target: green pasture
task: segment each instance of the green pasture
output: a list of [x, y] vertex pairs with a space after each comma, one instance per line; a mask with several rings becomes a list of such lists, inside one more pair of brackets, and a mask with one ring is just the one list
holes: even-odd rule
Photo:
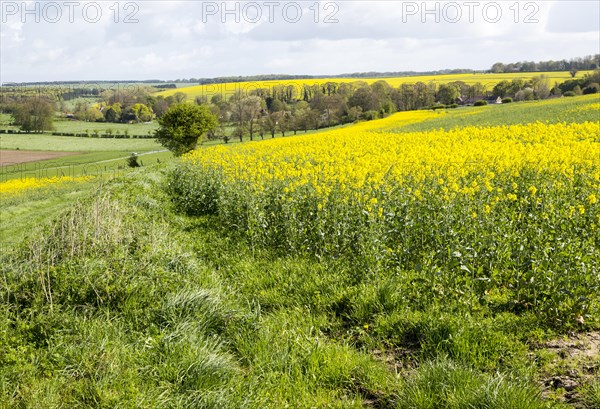
[[456, 109], [438, 110], [439, 117], [434, 119], [401, 127], [397, 131], [425, 131], [437, 129], [450, 129], [468, 126], [494, 126], [541, 122], [553, 123], [564, 122], [580, 123], [585, 121], [600, 122], [600, 93], [586, 96], [566, 97], [541, 101], [531, 101], [515, 102], [507, 104], [492, 104], [480, 107], [461, 107]]
[[97, 131], [101, 134], [105, 134], [108, 129], [114, 134], [119, 134], [138, 135], [145, 136], [153, 133], [158, 127], [157, 122], [128, 124], [118, 123], [96, 122], [88, 122], [73, 120], [55, 120], [54, 122], [55, 132], [64, 133], [87, 133], [91, 136], [95, 135], [93, 131]]
[[114, 138], [98, 138], [76, 137], [57, 136], [46, 134], [0, 134], [0, 149], [13, 150], [59, 151], [70, 152], [124, 151], [135, 152], [143, 152], [164, 149], [152, 139]]

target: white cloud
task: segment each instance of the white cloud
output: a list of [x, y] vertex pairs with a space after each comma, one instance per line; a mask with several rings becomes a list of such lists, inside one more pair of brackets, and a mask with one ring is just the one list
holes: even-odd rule
[[[506, 62], [570, 58], [600, 52], [600, 7], [596, 1], [521, 1], [516, 9], [513, 2], [479, 0], [477, 8], [470, 9], [466, 1], [442, 2], [400, 1], [320, 1], [317, 15], [314, 1], [296, 2], [302, 6], [302, 18], [292, 23], [297, 14], [296, 6], [287, 7], [288, 14], [282, 14], [287, 1], [282, 1], [272, 14], [265, 2], [255, 1], [262, 7], [260, 20], [247, 1], [239, 3], [238, 10], [250, 13], [246, 18], [216, 11], [223, 2], [153, 1], [136, 1], [137, 9], [120, 2], [118, 16], [111, 7], [115, 2], [101, 2], [102, 18], [93, 23], [81, 13], [88, 2], [81, 2], [70, 23], [65, 8], [60, 22], [48, 23], [42, 13], [40, 23], [35, 22], [35, 15], [22, 15], [5, 4], [21, 7], [21, 2], [2, 1], [0, 73], [2, 82], [23, 81], [136, 79], [158, 78], [163, 79], [278, 73], [301, 74], [330, 74], [367, 71], [433, 70], [447, 68], [488, 68], [496, 61]], [[27, 2], [27, 8], [44, 7], [44, 2]], [[500, 6], [500, 18], [494, 23], [496, 5]], [[324, 23], [327, 16], [337, 19], [338, 23]], [[138, 23], [124, 23], [130, 13], [130, 19], [137, 19]], [[524, 22], [528, 16], [537, 22]]]

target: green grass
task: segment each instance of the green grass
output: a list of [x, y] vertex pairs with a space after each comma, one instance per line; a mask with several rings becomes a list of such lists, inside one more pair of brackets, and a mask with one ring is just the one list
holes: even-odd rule
[[[408, 354], [401, 353], [402, 344], [393, 344], [363, 325], [358, 306], [369, 303], [363, 295], [366, 283], [356, 283], [353, 265], [338, 261], [319, 261], [291, 255], [282, 257], [267, 251], [252, 251], [242, 238], [224, 233], [211, 218], [187, 218], [173, 213], [161, 188], [161, 168], [135, 171], [109, 182], [81, 202], [67, 208], [51, 224], [34, 229], [21, 244], [3, 256], [2, 271], [3, 285], [0, 289], [0, 397], [3, 407], [59, 407], [63, 406], [256, 408], [305, 407], [361, 408], [466, 407], [473, 404], [485, 407], [546, 408], [535, 385], [525, 339], [526, 330], [536, 327], [524, 317], [488, 317], [488, 324], [481, 328], [482, 314], [452, 316], [431, 311], [402, 317], [407, 327], [422, 328], [423, 340], [416, 338]], [[453, 349], [438, 348], [453, 339], [462, 340], [464, 355], [447, 353]], [[498, 354], [478, 357], [477, 351], [486, 352], [485, 344]]]
[[[441, 212], [430, 230], [423, 221], [427, 208], [406, 210], [406, 240], [419, 238], [422, 251], [413, 254], [423, 262], [413, 267], [365, 264], [349, 257], [314, 257], [263, 246], [234, 230], [227, 230], [218, 216], [189, 217], [176, 211], [166, 188], [174, 163], [169, 153], [141, 156], [145, 166], [137, 170], [125, 169], [123, 159], [105, 163], [115, 172], [91, 182], [0, 200], [0, 241], [4, 242], [0, 258], [0, 408], [40, 407], [232, 408], [564, 408], [568, 406], [542, 395], [541, 376], [547, 364], [536, 345], [567, 331], [563, 326], [544, 320], [537, 309], [513, 302], [514, 282], [520, 286], [518, 295], [526, 299], [528, 288], [540, 288], [539, 297], [530, 299], [560, 315], [562, 303], [552, 305], [554, 294], [565, 280], [573, 285], [560, 298], [574, 304], [580, 295], [595, 298], [592, 254], [582, 254], [579, 260], [590, 268], [588, 277], [552, 275], [521, 276], [514, 271], [501, 269], [488, 280], [466, 272], [457, 264], [474, 262], [427, 251], [427, 234], [439, 230], [454, 234], [430, 249], [446, 249], [450, 240], [463, 230], [453, 230]], [[555, 225], [560, 260], [568, 259], [579, 248], [569, 241], [575, 233], [569, 227]], [[580, 386], [577, 403], [592, 408], [600, 401], [597, 381]], [[119, 157], [123, 151], [99, 149], [71, 157], [92, 163]], [[538, 261], [547, 256], [536, 243], [547, 236], [532, 230], [526, 252]], [[465, 257], [478, 245], [480, 234], [463, 245]], [[537, 108], [535, 103], [488, 108], [509, 109]], [[595, 317], [588, 317], [585, 326], [568, 330], [592, 329]], [[464, 216], [458, 210], [454, 217], [464, 225]], [[499, 236], [496, 253], [507, 239]], [[19, 175], [14, 169], [3, 176]], [[98, 140], [110, 144], [121, 140]], [[482, 260], [493, 256], [481, 253]]]
[[99, 183], [98, 179], [93, 181], [66, 185], [58, 188], [43, 189], [10, 199], [1, 199], [0, 204], [0, 242], [5, 250], [16, 245], [35, 228], [53, 219], [65, 209], [70, 206], [76, 201], [85, 197]]
[[[19, 178], [33, 177], [40, 178], [59, 176], [68, 176], [72, 177], [79, 176], [99, 176], [110, 177], [122, 174], [126, 166], [126, 159], [130, 156], [131, 152], [124, 151], [120, 152], [102, 152], [96, 152], [84, 153], [60, 158], [42, 161], [25, 163], [15, 165], [5, 166], [0, 169], [0, 181], [4, 181]], [[142, 166], [162, 161], [167, 161], [173, 158], [172, 153], [165, 151], [155, 153], [149, 152], [138, 154], [138, 161]]]
[[[158, 128], [158, 124], [155, 120], [149, 123], [136, 123], [132, 124], [97, 122], [87, 122], [76, 120], [72, 120], [58, 117], [53, 121], [54, 132], [63, 133], [87, 133], [93, 137], [96, 130], [99, 134], [105, 134], [107, 130], [111, 130], [114, 134], [118, 134], [122, 135], [126, 133], [129, 135], [144, 136], [154, 132]], [[9, 129], [18, 130], [19, 127], [12, 125], [12, 116], [8, 114], [0, 114], [0, 129]]]
[[127, 131], [129, 135], [140, 135], [145, 136], [153, 132], [158, 128], [158, 124], [154, 121], [148, 124], [144, 123], [126, 124], [120, 123], [88, 122], [73, 120], [54, 120], [54, 127], [56, 132], [73, 133], [88, 133], [93, 136], [95, 130], [102, 134], [108, 130], [112, 130], [113, 134], [123, 134]]
[[15, 150], [15, 149], [26, 150], [53, 151], [83, 152], [104, 151], [113, 151], [144, 152], [164, 149], [152, 139], [123, 139], [101, 138], [70, 137], [56, 136], [45, 134], [0, 134], [0, 149]]
[[23, 177], [43, 177], [93, 175], [113, 175], [120, 174], [122, 169], [125, 165], [125, 159], [133, 152], [139, 153], [141, 162], [147, 164], [168, 160], [173, 157], [170, 152], [165, 152], [163, 147], [151, 139], [114, 139], [65, 137], [42, 134], [2, 134], [0, 138], [0, 149], [15, 150], [78, 152], [78, 154], [42, 161], [3, 166], [0, 170], [0, 181]]
[[0, 128], [4, 129], [9, 128], [15, 128], [11, 126], [11, 124], [13, 120], [11, 115], [10, 114], [0, 113]]
[[467, 126], [493, 126], [540, 122], [556, 123], [561, 122], [579, 123], [587, 121], [598, 122], [600, 118], [598, 108], [590, 108], [591, 105], [600, 103], [600, 94], [586, 96], [572, 97], [541, 101], [514, 102], [507, 104], [496, 104], [480, 107], [463, 107], [439, 112], [439, 118], [404, 126], [396, 130], [403, 131], [425, 131], [439, 129], [447, 130]]

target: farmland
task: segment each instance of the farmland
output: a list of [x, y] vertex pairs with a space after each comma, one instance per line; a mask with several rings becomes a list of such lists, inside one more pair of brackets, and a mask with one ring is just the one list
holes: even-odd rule
[[[386, 118], [300, 136], [199, 148], [180, 160], [147, 161], [140, 170], [121, 169], [108, 177], [39, 180], [39, 185], [0, 197], [4, 249], [0, 293], [0, 399], [2, 407], [41, 406], [272, 408], [288, 407], [401, 408], [451, 407], [536, 408], [597, 407], [600, 397], [598, 346], [600, 323], [600, 203], [598, 96], [437, 111], [402, 112]], [[21, 140], [22, 148], [63, 151], [68, 141], [48, 134]], [[86, 155], [105, 155], [107, 145], [148, 142], [81, 138]], [[114, 149], [133, 149], [133, 145], [115, 145]]]
[[[417, 82], [443, 84], [457, 81], [461, 81], [469, 85], [480, 83], [490, 91], [498, 82], [505, 80], [511, 81], [516, 79], [529, 80], [536, 76], [544, 75], [551, 84], [563, 82], [572, 77], [568, 72], [538, 72], [534, 73], [466, 74], [454, 74], [430, 76], [413, 76], [390, 78], [383, 77], [373, 78], [332, 78], [278, 81], [262, 81], [240, 82], [192, 86], [162, 91], [156, 94], [166, 97], [174, 95], [179, 92], [183, 93], [190, 99], [203, 96], [210, 98], [214, 94], [233, 95], [236, 91], [241, 90], [246, 93], [263, 88], [271, 88], [275, 86], [286, 86], [293, 85], [299, 93], [303, 86], [322, 85], [329, 82], [340, 83], [364, 82], [368, 84], [383, 80], [393, 87], [397, 87], [403, 84], [411, 84]], [[592, 71], [578, 73], [577, 79]]]
[[[90, 122], [70, 120], [63, 118], [59, 118], [53, 122], [54, 132], [61, 133], [71, 133], [86, 134], [93, 137], [96, 132], [100, 134], [105, 134], [107, 130], [115, 134], [123, 134], [141, 136], [147, 136], [159, 127], [155, 122], [134, 124], [95, 122]], [[10, 115], [4, 114], [0, 114], [0, 129], [18, 130], [17, 126], [11, 125], [12, 119]]]
[[0, 195], [2, 202], [0, 209], [0, 241], [6, 246], [16, 242], [28, 232], [28, 228], [32, 227], [49, 218], [53, 217], [74, 200], [88, 194], [92, 188], [101, 182], [122, 174], [126, 167], [125, 159], [133, 152], [138, 153], [141, 163], [149, 164], [170, 159], [172, 155], [151, 139], [116, 139], [64, 137], [45, 134], [1, 134], [0, 139]]

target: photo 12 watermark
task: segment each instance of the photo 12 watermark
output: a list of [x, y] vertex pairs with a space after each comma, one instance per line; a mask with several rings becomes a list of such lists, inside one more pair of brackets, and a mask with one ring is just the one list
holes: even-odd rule
[[532, 24], [539, 23], [540, 6], [537, 2], [475, 1], [465, 1], [461, 2], [451, 1], [418, 2], [413, 1], [400, 1], [399, 5], [401, 9], [402, 23], [413, 23], [417, 22], [424, 23], [470, 23], [481, 22], [492, 23], [507, 22]]
[[317, 24], [321, 23], [328, 24], [339, 23], [340, 2], [289, 1], [281, 2], [277, 1], [257, 2], [252, 1], [246, 2], [235, 1], [231, 2], [211, 2], [202, 2], [201, 7], [201, 19], [203, 23], [213, 22], [215, 21], [223, 23], [233, 22], [238, 23], [255, 23], [264, 22], [273, 23], [281, 21], [288, 23], [297, 23], [303, 21], [311, 21]]
[[139, 22], [140, 2], [128, 2], [92, 1], [88, 2], [70, 1], [59, 2], [51, 1], [36, 1], [32, 2], [14, 1], [0, 1], [0, 8], [1, 20], [3, 24], [16, 21], [23, 23], [74, 23], [78, 22], [97, 23], [104, 19], [109, 19], [115, 23], [134, 24]]
[[[343, 10], [345, 6], [352, 6], [353, 1], [310, 1], [212, 1], [194, 2], [192, 7], [188, 2], [181, 3], [181, 7], [188, 7], [193, 15], [202, 23], [247, 23], [251, 24], [311, 22], [317, 24], [334, 24], [342, 22]], [[531, 24], [539, 23], [540, 11], [539, 3], [531, 1], [387, 1], [386, 5], [402, 14], [398, 23], [470, 23], [481, 22], [492, 23], [507, 22]], [[36, 1], [32, 2], [16, 1], [0, 1], [1, 22], [5, 24], [12, 21], [18, 21], [22, 23], [47, 23], [76, 22], [97, 23], [104, 19], [117, 23], [131, 24], [140, 22], [140, 11], [146, 4], [150, 9], [155, 1]]]
[[[203, 23], [218, 22], [223, 23], [274, 23], [278, 22], [293, 23], [304, 21], [311, 21], [315, 23], [333, 24], [339, 22], [340, 2], [298, 1], [207, 1], [190, 3], [183, 2], [180, 7], [189, 7], [198, 19]], [[1, 21], [5, 24], [12, 21], [18, 21], [22, 23], [73, 23], [77, 22], [96, 23], [104, 19], [109, 19], [115, 23], [123, 23], [128, 24], [140, 22], [140, 10], [145, 4], [150, 8], [155, 1], [65, 1], [61, 2], [53, 1], [45, 2], [1, 1], [0, 5]]]

